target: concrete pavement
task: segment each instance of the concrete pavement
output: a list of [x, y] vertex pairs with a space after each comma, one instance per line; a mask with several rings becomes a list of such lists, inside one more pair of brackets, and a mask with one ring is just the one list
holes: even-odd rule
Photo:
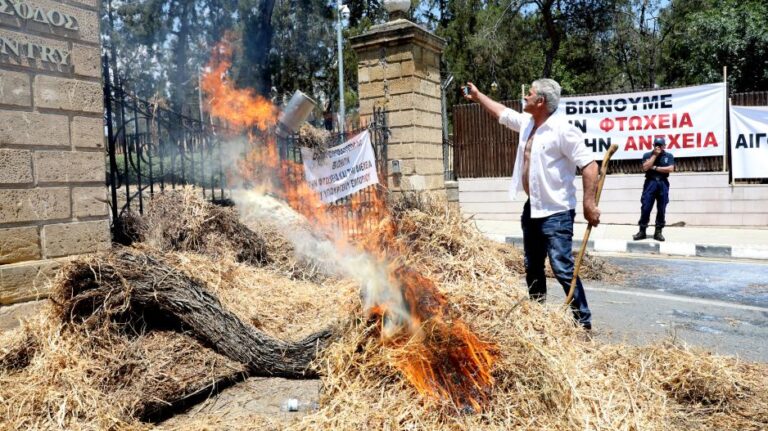
[[[666, 227], [663, 232], [666, 242], [658, 242], [650, 238], [642, 241], [633, 241], [632, 236], [639, 229], [634, 225], [618, 225], [602, 224], [591, 231], [588, 246], [589, 251], [620, 253], [642, 253], [679, 256], [693, 256], [734, 258], [768, 260], [768, 228], [716, 227], [689, 226], [679, 227]], [[519, 222], [487, 220], [474, 220], [478, 229], [492, 239], [522, 246], [522, 230]], [[574, 227], [574, 248], [580, 247], [587, 225], [583, 223], [577, 223]], [[652, 236], [654, 227], [649, 227], [648, 234]]]

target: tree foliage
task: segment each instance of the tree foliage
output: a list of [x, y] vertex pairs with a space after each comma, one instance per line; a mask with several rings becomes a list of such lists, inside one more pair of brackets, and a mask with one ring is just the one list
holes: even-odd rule
[[[768, 90], [768, 5], [762, 0], [415, 0], [409, 16], [447, 41], [441, 64], [444, 79], [451, 73], [457, 83], [472, 81], [498, 99], [519, 99], [521, 86], [546, 75], [560, 81], [566, 95], [706, 83], [722, 81], [722, 66], [728, 66], [731, 91]], [[232, 72], [237, 83], [280, 101], [298, 88], [322, 103], [321, 109], [334, 110], [338, 108], [338, 70], [336, 40], [338, 14], [334, 0], [104, 0], [103, 33], [106, 51], [116, 53], [115, 65], [128, 88], [143, 97], [164, 99], [174, 110], [197, 112], [197, 72], [207, 63], [212, 47], [229, 32], [237, 47]], [[352, 111], [357, 101], [357, 59], [347, 39], [387, 20], [380, 0], [347, 0], [350, 14], [344, 22], [344, 71], [345, 105]], [[448, 94], [449, 104], [463, 102], [455, 86]]]
[[667, 83], [674, 85], [691, 85], [705, 82], [722, 81], [722, 66], [728, 66], [728, 83], [734, 91], [768, 90], [768, 5], [764, 0], [679, 0], [672, 3], [671, 7], [664, 11], [666, 24], [669, 35], [664, 46], [663, 64]]

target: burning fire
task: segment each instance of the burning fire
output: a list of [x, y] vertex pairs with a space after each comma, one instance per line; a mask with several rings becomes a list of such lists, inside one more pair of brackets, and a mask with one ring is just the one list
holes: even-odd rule
[[[250, 150], [238, 163], [237, 167], [242, 177], [260, 190], [282, 196], [290, 206], [307, 218], [315, 229], [332, 239], [340, 255], [351, 256], [370, 255], [378, 270], [368, 271], [382, 276], [368, 277], [365, 282], [365, 305], [368, 316], [380, 322], [382, 343], [391, 350], [394, 364], [420, 393], [436, 399], [450, 400], [462, 410], [481, 411], [488, 400], [494, 380], [490, 372], [499, 352], [494, 345], [479, 339], [456, 314], [432, 281], [407, 266], [395, 263], [401, 261], [408, 246], [397, 238], [397, 227], [389, 214], [381, 193], [372, 192], [364, 200], [361, 192], [356, 194], [344, 205], [325, 205], [303, 179], [303, 168], [301, 164], [279, 156], [275, 134], [271, 129], [276, 125], [277, 110], [269, 101], [247, 89], [237, 89], [227, 77], [232, 51], [231, 44], [224, 42], [218, 47], [202, 82], [211, 114], [225, 121], [231, 126], [248, 133]], [[347, 218], [347, 211], [357, 212], [359, 217]], [[356, 221], [358, 225], [348, 226], [349, 221]], [[339, 229], [342, 220], [344, 229]]]

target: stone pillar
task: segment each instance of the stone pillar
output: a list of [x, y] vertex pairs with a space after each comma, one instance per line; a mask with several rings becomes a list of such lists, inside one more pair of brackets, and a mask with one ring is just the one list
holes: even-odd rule
[[[352, 38], [351, 43], [358, 56], [358, 78], [361, 118], [370, 117], [374, 107], [383, 106], [389, 113], [388, 117], [391, 133], [388, 146], [389, 188], [394, 191], [429, 191], [445, 196], [442, 139], [442, 127], [440, 81], [440, 57], [446, 41], [405, 19], [398, 19], [381, 25], [373, 26], [369, 32]], [[401, 173], [396, 173], [398, 166]]]
[[111, 242], [106, 201], [103, 107], [99, 37], [99, 0], [73, 0], [66, 3], [49, 0], [28, 0], [21, 2], [8, 2], [0, 16], [0, 169], [0, 306], [42, 297], [47, 294], [48, 281], [66, 256], [108, 249]]

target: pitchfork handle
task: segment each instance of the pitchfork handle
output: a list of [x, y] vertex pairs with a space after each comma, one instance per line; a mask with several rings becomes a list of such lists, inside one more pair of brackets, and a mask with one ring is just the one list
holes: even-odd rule
[[[568, 294], [565, 301], [565, 305], [570, 305], [573, 298], [574, 292], [584, 254], [585, 253], [592, 227], [593, 227], [591, 223], [587, 227], [577, 258]], [[608, 167], [608, 163], [613, 154], [617, 151], [619, 145], [613, 144], [609, 148], [604, 157], [599, 175], [600, 175], [598, 182], [595, 199], [595, 207], [599, 204], [601, 193], [607, 172]]]

